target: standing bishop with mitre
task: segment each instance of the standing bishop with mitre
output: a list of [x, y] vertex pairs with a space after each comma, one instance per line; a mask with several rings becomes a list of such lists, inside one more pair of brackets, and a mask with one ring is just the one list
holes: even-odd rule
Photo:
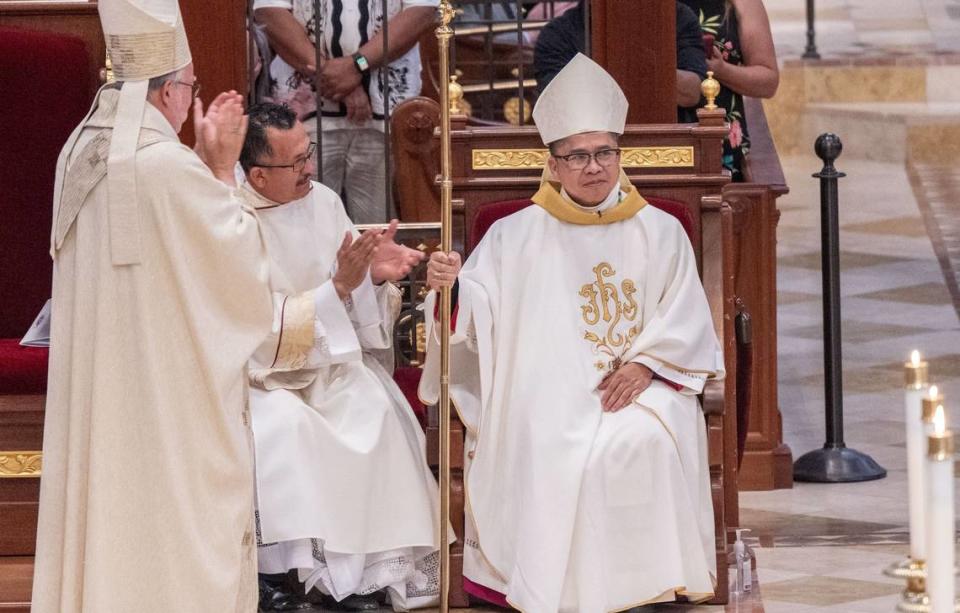
[[[69, 138], [58, 161], [52, 233], [53, 277], [51, 351], [44, 437], [44, 459], [32, 608], [33, 613], [195, 613], [256, 611], [256, 560], [253, 527], [253, 462], [245, 394], [245, 364], [271, 328], [272, 307], [265, 250], [254, 213], [236, 197], [233, 174], [246, 127], [241, 98], [234, 93], [218, 95], [205, 116], [195, 96], [197, 84], [177, 0], [99, 0], [105, 41], [118, 82], [101, 88], [89, 114]], [[177, 135], [193, 104], [199, 154], [181, 144]]]
[[[705, 421], [697, 398], [707, 379], [723, 375], [722, 357], [690, 242], [676, 218], [646, 203], [620, 170], [618, 140], [625, 127], [627, 100], [611, 76], [584, 55], [577, 55], [544, 90], [532, 114], [551, 155], [543, 182], [530, 207], [494, 223], [461, 270], [457, 254], [434, 253], [428, 266], [428, 281], [433, 288], [456, 284], [457, 302], [451, 344], [451, 397], [467, 429], [465, 471], [467, 509], [464, 562], [465, 588], [472, 594], [531, 613], [603, 613], [684, 596], [696, 602], [712, 597], [716, 572], [713, 518], [707, 459]], [[434, 324], [420, 392], [423, 400], [437, 399], [439, 336]]]

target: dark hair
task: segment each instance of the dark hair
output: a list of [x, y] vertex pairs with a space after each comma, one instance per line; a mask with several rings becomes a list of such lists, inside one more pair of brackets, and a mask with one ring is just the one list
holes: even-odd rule
[[288, 130], [293, 128], [298, 120], [296, 114], [286, 105], [267, 102], [263, 102], [250, 107], [248, 111], [248, 127], [239, 161], [244, 171], [247, 172], [261, 160], [274, 154], [267, 136], [267, 128], [273, 128], [281, 130]]

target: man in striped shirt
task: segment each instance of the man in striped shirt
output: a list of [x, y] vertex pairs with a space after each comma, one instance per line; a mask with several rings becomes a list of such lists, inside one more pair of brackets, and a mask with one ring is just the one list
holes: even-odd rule
[[[255, 19], [264, 27], [270, 44], [276, 55], [268, 67], [271, 100], [288, 104], [304, 122], [312, 139], [317, 140], [316, 87], [318, 83], [322, 96], [319, 125], [322, 136], [322, 182], [339, 194], [343, 194], [348, 213], [354, 223], [384, 222], [393, 216], [385, 183], [387, 158], [383, 131], [385, 113], [393, 110], [399, 103], [421, 93], [421, 68], [417, 41], [423, 32], [435, 25], [437, 0], [256, 0], [253, 4]], [[319, 32], [321, 61], [318, 70], [314, 42]], [[315, 15], [315, 4], [319, 4], [319, 14]]]

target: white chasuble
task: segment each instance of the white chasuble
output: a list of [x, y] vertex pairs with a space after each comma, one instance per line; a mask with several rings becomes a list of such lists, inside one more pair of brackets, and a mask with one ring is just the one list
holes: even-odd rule
[[[618, 189], [596, 210], [583, 209], [564, 198], [556, 184], [545, 182], [531, 206], [494, 224], [465, 263], [459, 276], [458, 304], [451, 354], [451, 397], [468, 430], [465, 463], [467, 511], [464, 572], [467, 579], [505, 595], [509, 603], [527, 613], [602, 613], [686, 595], [694, 601], [711, 597], [715, 567], [714, 530], [707, 459], [705, 422], [696, 396], [708, 378], [722, 376], [722, 357], [688, 237], [676, 219], [645, 202], [631, 185]], [[680, 391], [657, 379], [624, 410], [604, 414], [596, 387], [609, 372], [628, 360], [642, 363], [663, 379], [683, 386]], [[420, 392], [423, 399], [435, 401], [439, 386], [439, 334], [433, 328]]]
[[308, 589], [315, 587], [337, 599], [386, 589], [395, 608], [404, 609], [435, 604], [438, 595], [436, 521], [439, 514], [436, 482], [426, 463], [424, 434], [403, 394], [372, 353], [392, 347], [392, 327], [400, 305], [399, 289], [388, 283], [375, 287], [368, 276], [344, 304], [338, 297], [332, 283], [337, 251], [346, 231], [356, 233], [336, 193], [316, 182], [307, 197], [281, 205], [265, 199], [246, 184], [242, 191], [257, 210], [270, 256], [275, 315], [273, 332], [257, 351], [251, 364], [251, 409], [255, 442], [261, 572], [280, 573], [295, 568]]
[[145, 107], [135, 168], [140, 260], [137, 265], [113, 266], [108, 232], [110, 216], [106, 162], [119, 91], [106, 89], [100, 93], [92, 113], [79, 128], [77, 145], [62, 152], [63, 194], [54, 205], [51, 349], [44, 435], [44, 452], [32, 611], [39, 613], [104, 613], [126, 611], [157, 613], [256, 612], [257, 598], [254, 516], [253, 459], [245, 394], [247, 362], [270, 329], [271, 311], [267, 258], [255, 216], [177, 136], [167, 120], [149, 103]]

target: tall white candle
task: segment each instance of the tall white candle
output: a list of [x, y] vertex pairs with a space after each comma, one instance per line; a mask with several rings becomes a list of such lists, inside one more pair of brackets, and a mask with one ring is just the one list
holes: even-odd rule
[[929, 436], [933, 434], [935, 429], [934, 422], [935, 413], [938, 406], [945, 405], [944, 400], [944, 396], [939, 390], [938, 385], [930, 385], [925, 396], [923, 397], [921, 405], [921, 421], [923, 425], [924, 440]]
[[927, 511], [926, 534], [927, 556], [927, 580], [926, 584], [931, 613], [953, 613], [955, 604], [955, 546], [953, 469], [954, 441], [952, 432], [945, 429], [945, 418], [943, 406], [939, 405], [934, 414], [934, 433], [928, 437], [927, 470]]
[[922, 407], [927, 388], [927, 363], [921, 360], [920, 351], [913, 351], [909, 362], [905, 362], [905, 412], [907, 464], [908, 472], [910, 556], [914, 561], [925, 561], [925, 541], [924, 526], [925, 508], [924, 481], [925, 476], [924, 461], [926, 441], [922, 419]]

